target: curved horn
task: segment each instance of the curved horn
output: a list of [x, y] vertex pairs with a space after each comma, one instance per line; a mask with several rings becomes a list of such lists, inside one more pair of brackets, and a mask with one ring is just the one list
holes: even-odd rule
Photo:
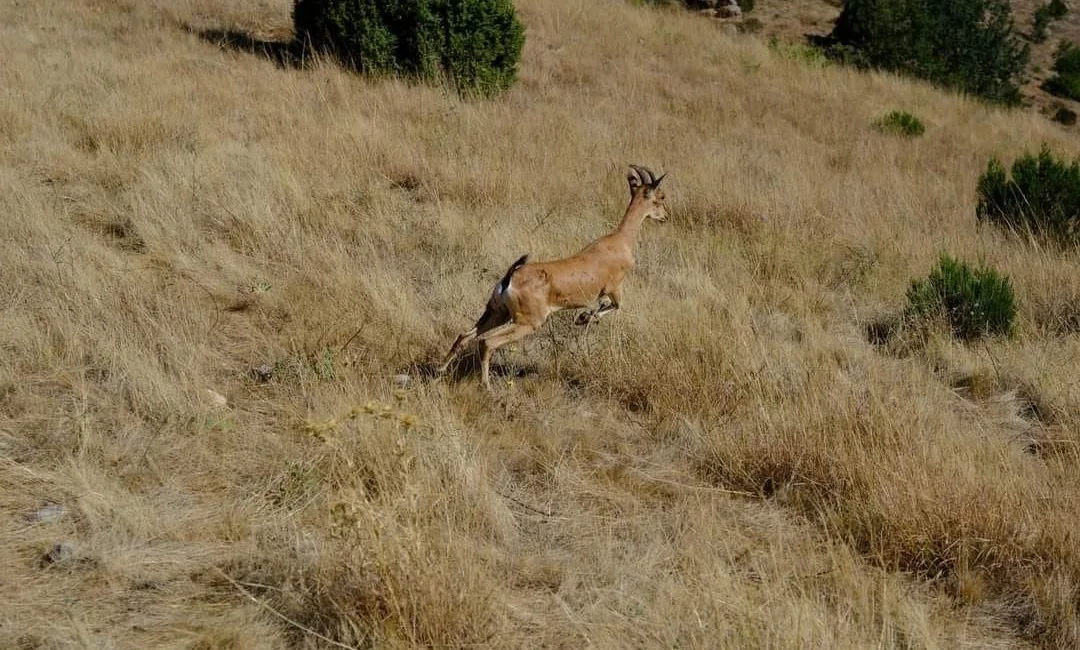
[[659, 177], [655, 179], [651, 184], [652, 187], [655, 188], [659, 186], [662, 180], [667, 176], [666, 172]]
[[635, 165], [631, 166], [638, 172], [642, 179], [645, 185], [650, 186], [654, 183], [654, 178], [652, 173], [646, 168]]

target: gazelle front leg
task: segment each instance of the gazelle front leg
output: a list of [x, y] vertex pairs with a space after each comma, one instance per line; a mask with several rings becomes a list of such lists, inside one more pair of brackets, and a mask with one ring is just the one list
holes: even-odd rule
[[595, 312], [593, 316], [593, 321], [599, 321], [602, 317], [619, 309], [619, 303], [617, 297], [613, 294], [609, 294], [609, 299], [608, 303]]
[[[597, 321], [604, 316], [619, 309], [619, 301], [621, 297], [621, 290], [617, 289], [599, 296], [601, 303], [597, 309], [588, 310], [579, 314], [576, 321], [578, 325], [585, 325]], [[607, 298], [607, 303], [602, 302], [604, 298]]]

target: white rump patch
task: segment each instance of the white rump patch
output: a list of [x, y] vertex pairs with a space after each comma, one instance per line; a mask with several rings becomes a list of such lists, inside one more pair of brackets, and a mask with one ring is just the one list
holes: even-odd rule
[[505, 297], [508, 293], [511, 287], [511, 277], [507, 275], [505, 282], [501, 282], [497, 284], [496, 291], [501, 297]]

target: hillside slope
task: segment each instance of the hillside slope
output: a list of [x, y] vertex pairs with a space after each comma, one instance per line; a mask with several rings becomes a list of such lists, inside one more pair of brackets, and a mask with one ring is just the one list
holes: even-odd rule
[[[1051, 648], [1080, 644], [1080, 544], [1076, 541], [1080, 263], [976, 225], [974, 187], [988, 160], [1048, 145], [1075, 151], [1076, 139], [1033, 113], [999, 111], [890, 76], [800, 65], [750, 37], [723, 35], [699, 17], [605, 1], [519, 0], [527, 35], [519, 85], [495, 102], [463, 102], [444, 89], [357, 78], [326, 62], [299, 66], [278, 55], [289, 32], [289, 0], [4, 0], [0, 18], [0, 324], [0, 636], [3, 648], [662, 647], [699, 648]], [[470, 376], [436, 383], [419, 375], [479, 313], [493, 283], [518, 255], [563, 256], [614, 225], [625, 206], [628, 162], [665, 172], [672, 220], [645, 227], [621, 311], [583, 332], [568, 313], [501, 359], [495, 397]], [[1017, 338], [964, 347], [939, 336], [886, 350], [866, 342], [865, 326], [900, 309], [910, 278], [925, 275], [942, 249], [1008, 272], [1021, 300]], [[872, 121], [896, 107], [915, 112], [928, 124], [924, 137], [909, 142], [876, 132]]]
[[[1039, 42], [1032, 38], [1032, 21], [1035, 11], [1047, 2], [1043, 0], [1010, 0], [1016, 33], [1030, 47], [1030, 61], [1021, 89], [1024, 103], [1052, 118], [1060, 106], [1080, 111], [1080, 102], [1054, 96], [1041, 89], [1041, 84], [1053, 75], [1054, 54], [1062, 41], [1080, 44], [1080, 8], [1073, 6], [1065, 16], [1050, 23], [1045, 41]], [[835, 21], [844, 6], [842, 0], [756, 0], [753, 10], [745, 16], [760, 21], [759, 32], [763, 38], [776, 38], [799, 43], [805, 42], [808, 36], [825, 36], [831, 33]]]

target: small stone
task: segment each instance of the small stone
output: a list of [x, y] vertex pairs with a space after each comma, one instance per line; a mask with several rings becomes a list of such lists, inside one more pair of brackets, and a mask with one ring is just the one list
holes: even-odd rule
[[71, 561], [77, 556], [79, 548], [75, 542], [67, 541], [62, 541], [55, 544], [40, 558], [39, 565], [43, 567], [55, 564], [65, 563]]
[[716, 15], [720, 18], [736, 18], [741, 16], [742, 14], [741, 8], [737, 5], [727, 5], [718, 8]]
[[273, 375], [273, 366], [270, 364], [262, 364], [262, 365], [252, 368], [251, 372], [256, 381], [263, 383], [269, 382]]
[[35, 523], [48, 523], [61, 519], [66, 513], [66, 509], [63, 505], [57, 504], [49, 504], [34, 512], [28, 518]]

